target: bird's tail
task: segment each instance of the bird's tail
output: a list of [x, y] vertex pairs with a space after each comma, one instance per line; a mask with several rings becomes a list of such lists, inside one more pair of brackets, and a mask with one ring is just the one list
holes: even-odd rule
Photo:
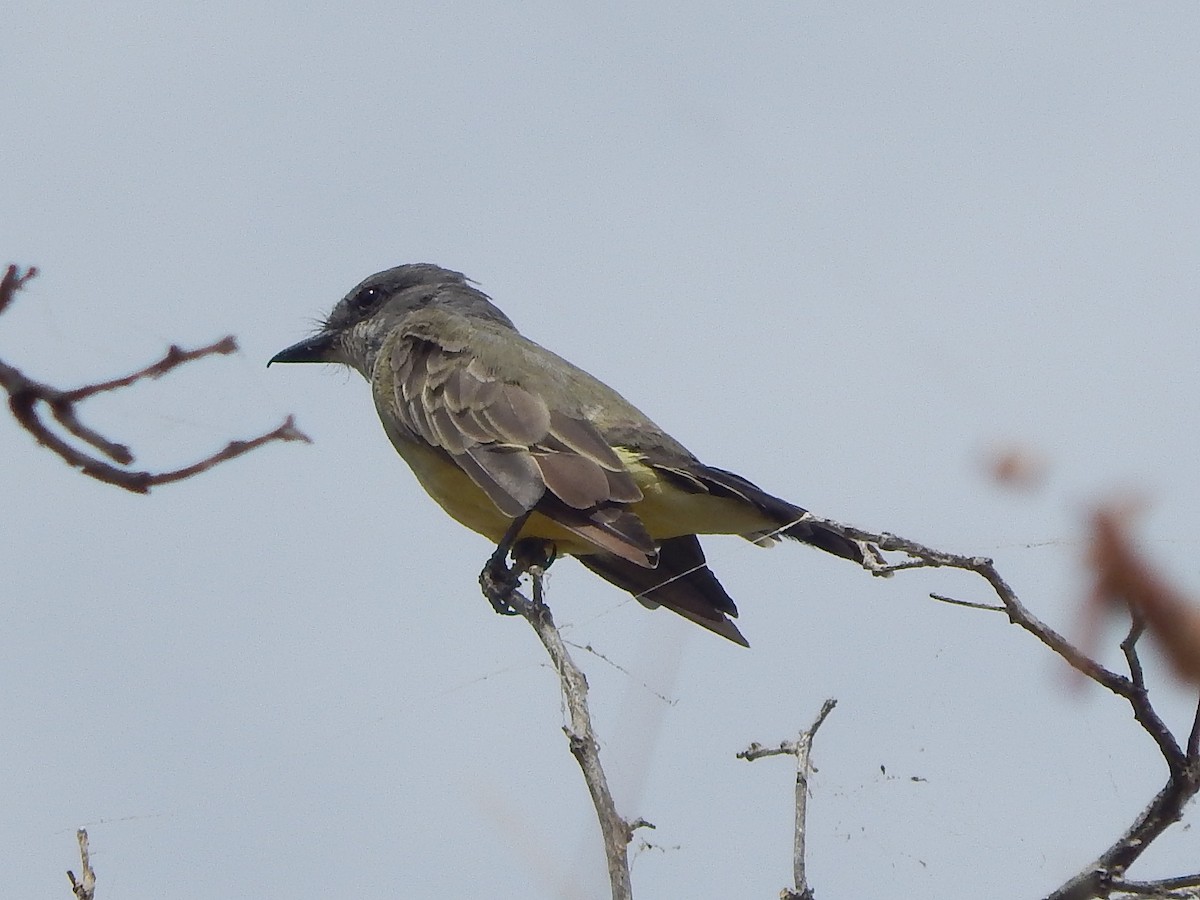
[[737, 497], [755, 507], [778, 525], [777, 529], [763, 534], [746, 536], [757, 541], [770, 540], [780, 535], [811, 545], [834, 555], [862, 564], [865, 558], [864, 545], [811, 520], [806, 510], [770, 494], [746, 479], [732, 472], [707, 466], [690, 470], [689, 474], [698, 479], [711, 494]]
[[734, 603], [716, 577], [707, 566], [701, 545], [694, 534], [664, 540], [659, 548], [657, 567], [650, 569], [608, 552], [581, 555], [577, 557], [581, 563], [611, 583], [633, 595], [640, 603], [651, 608], [662, 606], [742, 646], [750, 646], [730, 618], [738, 615]]

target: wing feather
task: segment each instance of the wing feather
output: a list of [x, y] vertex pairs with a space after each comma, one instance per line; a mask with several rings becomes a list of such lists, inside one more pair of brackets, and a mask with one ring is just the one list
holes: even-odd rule
[[445, 404], [436, 404], [428, 407], [428, 417], [437, 444], [453, 456], [458, 456], [462, 454], [472, 445], [476, 442], [463, 429], [460, 422], [461, 416], [455, 416]]
[[428, 418], [428, 410], [420, 401], [419, 397], [398, 404], [397, 410], [405, 424], [422, 439], [428, 443], [437, 445], [437, 437]]
[[456, 414], [460, 414], [469, 407], [478, 389], [480, 382], [460, 367], [449, 373], [443, 386], [443, 400], [447, 409]]
[[560, 452], [540, 453], [535, 451], [533, 455], [547, 489], [568, 505], [576, 509], [587, 509], [595, 505], [598, 497], [609, 498], [608, 473], [591, 460], [575, 454]]
[[515, 385], [505, 383], [496, 398], [491, 402], [478, 408], [482, 417], [492, 428], [499, 439], [512, 444], [531, 447], [546, 437], [549, 431], [550, 415], [546, 405], [542, 399]]
[[476, 410], [468, 408], [457, 414], [456, 419], [457, 426], [465, 437], [476, 443], [489, 443], [495, 439], [495, 435], [489, 424], [481, 418]]
[[548, 427], [550, 434], [568, 448], [590, 459], [607, 470], [614, 472], [625, 472], [625, 467], [618, 455], [590, 423], [583, 419], [571, 417], [557, 410], [551, 412]]
[[615, 472], [605, 470], [608, 483], [608, 496], [611, 502], [625, 504], [639, 502], [643, 497], [643, 493], [631, 475], [627, 471]]
[[[464, 455], [450, 457], [464, 469], [505, 515], [514, 518], [536, 507], [546, 491], [540, 470], [530, 454], [519, 448], [476, 444], [469, 448]], [[463, 460], [470, 460], [472, 465], [464, 465]]]
[[427, 324], [398, 331], [381, 357], [388, 369], [375, 382], [393, 385], [389, 405], [406, 434], [444, 452], [507, 517], [515, 517], [534, 509], [604, 550], [644, 568], [655, 565], [656, 547], [639, 518], [623, 506], [640, 500], [643, 495], [621, 459], [592, 423], [578, 410], [550, 408], [544, 397], [505, 377], [473, 352], [469, 338], [439, 339], [437, 327]]

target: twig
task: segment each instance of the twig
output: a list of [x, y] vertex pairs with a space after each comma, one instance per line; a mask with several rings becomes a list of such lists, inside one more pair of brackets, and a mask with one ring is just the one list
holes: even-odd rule
[[238, 347], [235, 339], [231, 334], [207, 346], [192, 350], [185, 350], [176, 345], [171, 345], [162, 359], [130, 374], [103, 382], [90, 384], [61, 394], [61, 400], [69, 405], [100, 393], [127, 387], [140, 380], [147, 379], [155, 379], [188, 362], [212, 355], [229, 355], [237, 353]]
[[1110, 610], [1132, 609], [1154, 637], [1181, 678], [1200, 684], [1200, 608], [1158, 572], [1156, 567], [1139, 553], [1129, 531], [1129, 521], [1134, 509], [1127, 503], [1103, 505], [1092, 514], [1088, 561], [1094, 577], [1089, 606], [1090, 620], [1098, 619]]
[[503, 589], [502, 583], [480, 576], [484, 591], [494, 608], [509, 607], [528, 621], [546, 649], [559, 676], [562, 695], [569, 714], [569, 723], [563, 726], [572, 754], [580, 767], [597, 815], [603, 838], [613, 900], [633, 900], [628, 858], [628, 846], [637, 827], [655, 827], [641, 818], [629, 823], [617, 811], [599, 757], [599, 747], [592, 725], [587, 700], [588, 687], [586, 677], [570, 656], [544, 600], [543, 580], [544, 570], [540, 565], [519, 564], [515, 576], [524, 570], [532, 580], [532, 599], [527, 598], [513, 587], [504, 597], [492, 596]]
[[94, 900], [94, 896], [96, 876], [90, 864], [89, 845], [87, 831], [79, 828], [77, 835], [81, 859], [81, 876], [77, 879], [73, 871], [68, 870], [67, 874], [71, 884], [73, 892], [78, 900]]
[[[1130, 672], [1127, 677], [1111, 670], [1080, 650], [1031, 612], [995, 568], [992, 559], [948, 553], [887, 533], [874, 534], [815, 516], [811, 520], [850, 539], [874, 543], [881, 551], [904, 553], [909, 559], [882, 567], [891, 572], [914, 568], [952, 568], [973, 572], [985, 580], [996, 595], [1012, 623], [1024, 629], [1080, 673], [1127, 701], [1136, 720], [1155, 742], [1169, 769], [1167, 782], [1128, 829], [1089, 866], [1050, 895], [1049, 900], [1087, 900], [1108, 895], [1127, 870], [1166, 829], [1179, 820], [1187, 803], [1200, 791], [1200, 708], [1184, 750], [1153, 707], [1145, 684], [1136, 644], [1142, 628], [1136, 619], [1121, 646]], [[934, 595], [945, 603], [948, 598]]]
[[1195, 760], [1200, 759], [1200, 701], [1198, 701], [1197, 707], [1197, 711], [1194, 718], [1187, 743], [1187, 749], [1186, 751], [1188, 760]]
[[963, 600], [936, 593], [930, 593], [929, 596], [935, 600], [952, 605], [975, 609], [1000, 612], [1006, 612], [1006, 607], [993, 604]]
[[6, 269], [5, 273], [0, 279], [0, 313], [4, 312], [15, 296], [16, 292], [23, 288], [27, 282], [38, 275], [38, 270], [35, 266], [27, 268], [24, 273], [20, 272], [17, 266], [9, 264]]
[[[1109, 896], [1119, 884], [1143, 884], [1123, 881], [1125, 872], [1168, 827], [1178, 821], [1187, 802], [1200, 791], [1200, 708], [1184, 750], [1150, 703], [1136, 646], [1142, 627], [1135, 621], [1122, 645], [1130, 675], [1122, 675], [1101, 664], [1031, 613], [988, 558], [947, 553], [889, 533], [872, 533], [811, 515], [810, 521], [876, 549], [876, 564], [868, 568], [878, 576], [915, 568], [952, 568], [975, 573], [989, 585], [1012, 623], [1027, 631], [1077, 671], [1128, 702], [1138, 723], [1154, 739], [1168, 766], [1168, 781], [1127, 830], [1085, 870], [1051, 894], [1049, 900], [1086, 900]], [[581, 754], [596, 749], [592, 733], [574, 729], [576, 707], [571, 701], [569, 680], [553, 647], [554, 638], [544, 631], [554, 627], [541, 600], [540, 569], [526, 567], [534, 577], [535, 598], [529, 602], [514, 590], [508, 600], [493, 595], [515, 582], [492, 579], [489, 593], [488, 567], [480, 577], [486, 593], [499, 610], [511, 600], [511, 609], [529, 620], [547, 647], [564, 681], [564, 693], [572, 710], [571, 744], [588, 781], [604, 835], [614, 897], [628, 897], [628, 868], [626, 852], [631, 827], [618, 816], [602, 783], [595, 783]], [[803, 880], [803, 831], [799, 827], [804, 818], [806, 795], [797, 794], [797, 825], [796, 892], [785, 893], [786, 900], [809, 900], [812, 890]], [[775, 750], [753, 745], [740, 755], [748, 759], [798, 751], [799, 743], [785, 743]], [[933, 595], [939, 601], [996, 610], [994, 605]], [[902, 553], [909, 559], [887, 563], [883, 553]], [[1187, 896], [1188, 885], [1172, 889]], [[821, 723], [825, 711], [808, 735]], [[594, 767], [603, 776], [596, 757]]]
[[753, 761], [764, 757], [778, 755], [792, 755], [796, 757], [795, 800], [795, 822], [793, 868], [794, 889], [781, 892], [781, 900], [813, 900], [814, 895], [806, 877], [806, 826], [808, 787], [809, 778], [813, 770], [810, 759], [812, 742], [818, 729], [838, 702], [832, 698], [826, 700], [812, 725], [806, 730], [801, 732], [796, 740], [783, 742], [776, 748], [766, 748], [754, 742], [746, 749], [737, 754], [737, 758]]
[[1113, 892], [1134, 896], [1158, 898], [1191, 898], [1200, 897], [1200, 873], [1194, 873], [1189, 875], [1179, 876], [1152, 881], [1134, 881], [1114, 880], [1112, 884]]
[[1135, 718], [1156, 741], [1173, 774], [1181, 775], [1186, 762], [1185, 755], [1175, 738], [1152, 705], [1145, 682], [1143, 668], [1136, 646], [1138, 640], [1144, 632], [1145, 624], [1139, 613], [1132, 612], [1130, 630], [1120, 646], [1130, 671], [1132, 690], [1128, 698], [1134, 712]]
[[[14, 367], [0, 360], [0, 386], [9, 394], [9, 407], [14, 417], [39, 443], [88, 476], [133, 492], [145, 494], [154, 486], [188, 478], [273, 441], [309, 441], [308, 437], [298, 430], [292, 417], [275, 429], [249, 440], [231, 441], [221, 450], [193, 464], [171, 471], [158, 473], [117, 468], [131, 465], [135, 458], [129, 447], [111, 440], [79, 420], [76, 404], [97, 394], [122, 389], [144, 379], [155, 379], [186, 363], [213, 355], [227, 355], [237, 351], [237, 343], [231, 335], [209, 345], [191, 351], [172, 345], [160, 360], [126, 375], [65, 390], [31, 379]], [[0, 282], [0, 313], [11, 303], [16, 292], [27, 284], [38, 270], [31, 268], [22, 273], [10, 264]], [[51, 429], [40, 416], [43, 403], [66, 432], [93, 448], [96, 454], [77, 448]]]

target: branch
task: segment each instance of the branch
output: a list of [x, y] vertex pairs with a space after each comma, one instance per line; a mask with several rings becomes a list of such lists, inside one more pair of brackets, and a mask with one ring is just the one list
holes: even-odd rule
[[785, 889], [781, 894], [781, 900], [813, 900], [814, 894], [807, 882], [805, 857], [808, 786], [809, 778], [813, 770], [810, 759], [812, 742], [817, 731], [838, 702], [832, 698], [826, 700], [812, 725], [806, 730], [801, 732], [796, 740], [782, 742], [778, 748], [766, 748], [755, 742], [746, 749], [737, 754], [737, 758], [753, 761], [767, 756], [791, 755], [796, 756], [795, 819], [793, 869], [794, 889], [790, 890]]
[[[572, 753], [580, 767], [597, 815], [602, 834], [613, 900], [633, 900], [627, 848], [636, 827], [655, 827], [641, 818], [630, 824], [617, 811], [599, 757], [599, 745], [592, 726], [587, 699], [588, 687], [586, 677], [570, 656], [545, 602], [543, 584], [544, 566], [533, 564], [529, 558], [520, 559], [509, 580], [496, 581], [493, 558], [480, 577], [485, 595], [496, 609], [506, 608], [525, 618], [531, 625], [547, 651], [559, 676], [563, 699], [569, 714], [569, 723], [563, 727]], [[532, 581], [532, 599], [527, 598], [515, 588], [516, 580], [522, 572], [528, 573]]]
[[1151, 881], [1135, 881], [1113, 880], [1112, 889], [1115, 894], [1124, 894], [1131, 897], [1149, 897], [1158, 900], [1183, 900], [1200, 897], [1200, 873], [1193, 874]]
[[10, 264], [6, 269], [5, 273], [0, 279], [0, 313], [4, 312], [15, 296], [16, 292], [23, 288], [28, 282], [38, 274], [38, 269], [30, 266], [24, 273], [20, 273], [16, 266]]
[[[88, 476], [133, 492], [145, 494], [154, 486], [186, 479], [273, 441], [311, 441], [296, 426], [290, 415], [278, 428], [249, 440], [231, 441], [221, 450], [192, 464], [175, 470], [159, 473], [118, 468], [131, 465], [135, 458], [129, 447], [112, 440], [81, 422], [75, 405], [97, 394], [122, 389], [144, 379], [156, 379], [182, 365], [211, 355], [227, 355], [237, 351], [237, 343], [231, 335], [209, 345], [191, 351], [172, 345], [161, 359], [129, 374], [65, 391], [32, 379], [14, 367], [0, 360], [0, 386], [9, 394], [9, 408], [16, 419], [39, 443]], [[22, 274], [11, 264], [0, 281], [0, 314], [9, 306], [15, 295], [38, 271], [31, 267]], [[94, 452], [79, 449], [50, 428], [41, 417], [43, 404], [65, 432], [93, 448]]]
[[1132, 607], [1137, 619], [1144, 622], [1161, 646], [1178, 675], [1185, 680], [1200, 683], [1200, 609], [1178, 589], [1168, 583], [1137, 550], [1129, 530], [1131, 511], [1127, 506], [1108, 505], [1095, 511], [1091, 523], [1092, 531], [1088, 556], [1094, 577], [1089, 610], [1098, 616], [1109, 609]]
[[[67, 874], [71, 884], [73, 892], [78, 900], [94, 900], [94, 894], [96, 877], [90, 863], [88, 835], [85, 829], [78, 829], [77, 836], [81, 859], [81, 875], [78, 880], [72, 870], [68, 870]], [[0, 303], [0, 311], [4, 307]], [[4, 299], [0, 294], [0, 300]]]
[[[1184, 749], [1155, 710], [1148, 693], [1136, 644], [1143, 630], [1140, 612], [1134, 617], [1128, 634], [1121, 646], [1130, 675], [1118, 674], [1075, 646], [1030, 611], [996, 569], [992, 559], [944, 552], [890, 533], [874, 533], [808, 514], [805, 519], [872, 550], [867, 568], [877, 577], [922, 568], [952, 568], [974, 573], [984, 580], [998, 598], [1000, 606], [930, 594], [939, 601], [1006, 613], [1010, 621], [1029, 633], [1074, 669], [1129, 703], [1136, 721], [1154, 740], [1168, 767], [1168, 781], [1127, 830], [1086, 869], [1050, 895], [1049, 900], [1085, 900], [1109, 896], [1126, 871], [1165, 830], [1181, 818], [1184, 807], [1200, 790], [1200, 709], [1193, 724]], [[517, 538], [526, 517], [515, 520], [479, 577], [485, 594], [498, 612], [523, 615], [534, 625], [560, 671], [568, 699], [572, 688], [560, 658], [544, 630], [553, 627], [541, 598], [540, 567], [518, 565], [515, 576], [504, 563]], [[602, 783], [599, 789], [588, 779], [606, 839], [614, 897], [627, 896], [618, 890], [628, 885], [625, 848], [629, 840], [629, 825], [617, 815]], [[797, 897], [809, 898], [812, 890], [803, 882], [802, 808], [798, 800], [797, 862]], [[517, 576], [523, 570], [534, 575], [535, 598], [532, 603], [515, 591]], [[784, 744], [776, 751], [752, 745], [742, 758], [796, 752], [799, 760], [799, 744]], [[529, 558], [539, 557], [541, 567], [553, 558], [544, 547]], [[905, 554], [901, 560], [889, 561], [886, 553]], [[1149, 609], [1142, 610], [1151, 626], [1155, 621]], [[589, 727], [586, 744], [595, 746]], [[588, 769], [578, 752], [577, 756], [588, 778]], [[619, 878], [619, 869], [626, 873], [623, 884]], [[808, 779], [804, 769], [797, 778]]]
[[[1122, 836], [1103, 852], [1089, 867], [1050, 895], [1050, 900], [1084, 900], [1108, 895], [1132, 863], [1169, 827], [1181, 818], [1184, 807], [1200, 790], [1200, 709], [1184, 750], [1153, 707], [1146, 687], [1136, 644], [1143, 628], [1137, 615], [1121, 647], [1130, 673], [1127, 677], [1109, 669], [1067, 641], [1063, 636], [1035, 616], [1023, 603], [988, 558], [959, 555], [935, 549], [889, 533], [875, 534], [815, 516], [811, 520], [848, 538], [875, 544], [883, 552], [903, 553], [907, 558], [878, 568], [875, 574], [885, 574], [917, 568], [953, 568], [975, 573], [988, 583], [1012, 623], [1027, 631], [1077, 671], [1128, 702], [1136, 721], [1154, 740], [1168, 767], [1168, 781]], [[1153, 614], [1144, 607], [1147, 620], [1153, 625]], [[932, 593], [932, 598], [947, 602], [949, 598]]]

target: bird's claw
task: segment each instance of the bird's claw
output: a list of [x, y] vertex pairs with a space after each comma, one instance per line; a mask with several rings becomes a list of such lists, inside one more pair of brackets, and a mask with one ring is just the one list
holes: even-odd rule
[[479, 580], [483, 593], [497, 614], [510, 616], [517, 615], [518, 611], [510, 599], [519, 585], [519, 576], [506, 564], [504, 559], [493, 556], [480, 572]]

